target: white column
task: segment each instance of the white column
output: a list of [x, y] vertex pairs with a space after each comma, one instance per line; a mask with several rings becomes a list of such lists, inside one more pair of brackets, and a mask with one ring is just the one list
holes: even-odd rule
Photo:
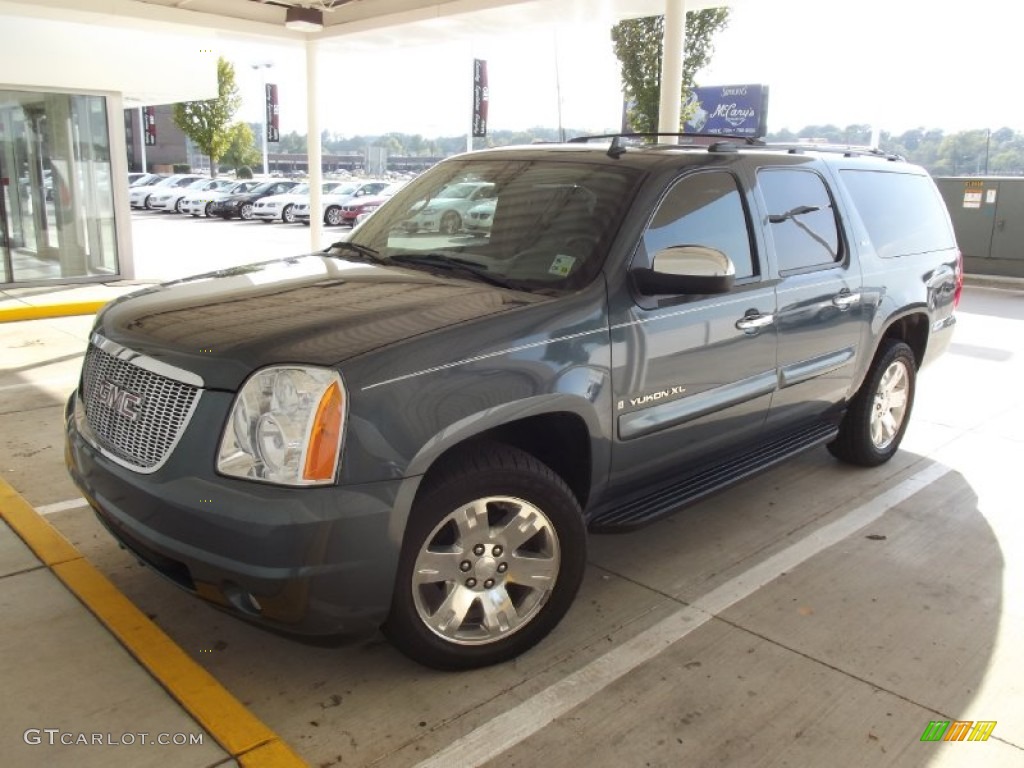
[[308, 39], [306, 45], [307, 141], [308, 175], [310, 187], [310, 243], [312, 252], [322, 249], [323, 229], [323, 217], [321, 209], [322, 186], [323, 180], [321, 134], [319, 116], [317, 57], [318, 52], [316, 40]]
[[[660, 90], [658, 132], [669, 133], [678, 133], [680, 129], [682, 75], [683, 55], [685, 44], [685, 0], [665, 0], [665, 7], [663, 49]], [[676, 143], [674, 139], [666, 139], [666, 143]]]

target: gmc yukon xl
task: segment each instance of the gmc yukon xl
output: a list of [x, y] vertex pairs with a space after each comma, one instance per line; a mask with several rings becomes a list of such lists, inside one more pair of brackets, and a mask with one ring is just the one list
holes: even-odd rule
[[[885, 462], [897, 451], [911, 415], [918, 370], [947, 349], [963, 276], [948, 213], [926, 171], [876, 151], [721, 140], [693, 146], [614, 139], [492, 150], [447, 159], [406, 186], [342, 240], [322, 252], [215, 272], [148, 288], [107, 306], [95, 322], [79, 385], [66, 408], [67, 462], [73, 478], [107, 529], [136, 556], [182, 587], [240, 617], [295, 634], [352, 634], [382, 628], [401, 651], [434, 668], [467, 668], [507, 660], [536, 644], [566, 614], [584, 572], [588, 530], [615, 531], [646, 524], [809, 448], [824, 445], [838, 460], [868, 467]], [[487, 189], [488, 205], [464, 204], [464, 189]]]

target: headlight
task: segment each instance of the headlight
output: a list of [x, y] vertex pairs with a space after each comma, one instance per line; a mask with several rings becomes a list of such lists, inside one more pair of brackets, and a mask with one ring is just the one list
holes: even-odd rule
[[217, 463], [218, 471], [226, 475], [278, 484], [300, 486], [333, 483], [339, 462], [345, 410], [345, 389], [339, 374], [333, 370], [311, 367], [275, 366], [260, 370], [248, 379], [236, 397], [221, 440]]

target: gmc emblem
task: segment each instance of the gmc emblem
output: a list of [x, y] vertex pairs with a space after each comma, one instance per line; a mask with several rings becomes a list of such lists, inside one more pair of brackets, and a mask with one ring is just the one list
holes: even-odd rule
[[134, 422], [138, 420], [143, 399], [140, 395], [128, 391], [109, 381], [101, 381], [99, 385], [98, 398], [101, 403], [129, 421]]

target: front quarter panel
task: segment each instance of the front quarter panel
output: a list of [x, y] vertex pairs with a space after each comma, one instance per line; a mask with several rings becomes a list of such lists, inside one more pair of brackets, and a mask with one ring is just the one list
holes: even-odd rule
[[607, 475], [609, 446], [602, 436], [611, 434], [610, 354], [603, 281], [573, 296], [529, 306], [481, 321], [467, 323], [413, 339], [367, 355], [342, 367], [350, 402], [340, 481], [344, 484], [422, 475], [444, 452], [492, 428], [546, 413], [571, 413], [583, 420], [591, 437], [591, 477], [597, 479]]

